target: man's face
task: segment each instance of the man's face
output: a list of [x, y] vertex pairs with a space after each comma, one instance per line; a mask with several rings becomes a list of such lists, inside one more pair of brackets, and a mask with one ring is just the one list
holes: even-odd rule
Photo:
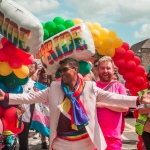
[[101, 62], [99, 68], [98, 69], [100, 81], [105, 82], [110, 82], [112, 80], [114, 73], [114, 69], [111, 62], [109, 62], [103, 61], [105, 62]]
[[75, 79], [77, 75], [77, 68], [75, 67], [71, 67], [67, 62], [66, 64], [62, 64], [60, 67], [59, 72], [63, 82], [64, 83], [68, 85], [70, 85]]
[[31, 64], [28, 66], [29, 70], [29, 74], [32, 75], [36, 72], [35, 64]]

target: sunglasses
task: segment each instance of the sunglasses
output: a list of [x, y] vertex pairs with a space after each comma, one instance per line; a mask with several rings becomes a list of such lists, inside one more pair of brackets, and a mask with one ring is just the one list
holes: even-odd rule
[[60, 73], [64, 72], [64, 73], [71, 69], [75, 68], [73, 67], [62, 67], [64, 68], [59, 68], [58, 71]]
[[95, 64], [94, 67], [98, 67], [99, 66]]

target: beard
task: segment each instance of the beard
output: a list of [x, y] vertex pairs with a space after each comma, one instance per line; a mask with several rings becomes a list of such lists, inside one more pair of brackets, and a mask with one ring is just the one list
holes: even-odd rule
[[112, 78], [109, 74], [108, 76], [99, 75], [100, 81], [105, 82], [109, 82], [113, 79]]

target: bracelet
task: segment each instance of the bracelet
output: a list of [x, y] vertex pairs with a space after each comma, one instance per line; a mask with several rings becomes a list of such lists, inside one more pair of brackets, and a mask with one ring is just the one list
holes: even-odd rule
[[139, 97], [137, 97], [136, 104], [136, 106], [139, 106], [141, 103], [141, 98]]

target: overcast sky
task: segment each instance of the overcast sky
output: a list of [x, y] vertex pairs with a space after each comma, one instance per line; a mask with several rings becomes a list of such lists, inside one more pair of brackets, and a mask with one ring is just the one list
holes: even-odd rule
[[131, 46], [136, 43], [140, 41], [144, 40], [150, 37], [150, 0], [13, 0], [34, 14], [41, 22], [45, 22], [49, 21], [58, 16], [59, 16], [63, 17], [66, 21], [66, 19], [72, 19], [79, 18], [83, 20], [85, 22], [92, 22], [90, 23], [96, 22], [100, 23], [102, 27], [106, 28], [109, 30], [113, 30], [117, 33], [118, 37], [122, 38], [123, 41], [128, 42]]

